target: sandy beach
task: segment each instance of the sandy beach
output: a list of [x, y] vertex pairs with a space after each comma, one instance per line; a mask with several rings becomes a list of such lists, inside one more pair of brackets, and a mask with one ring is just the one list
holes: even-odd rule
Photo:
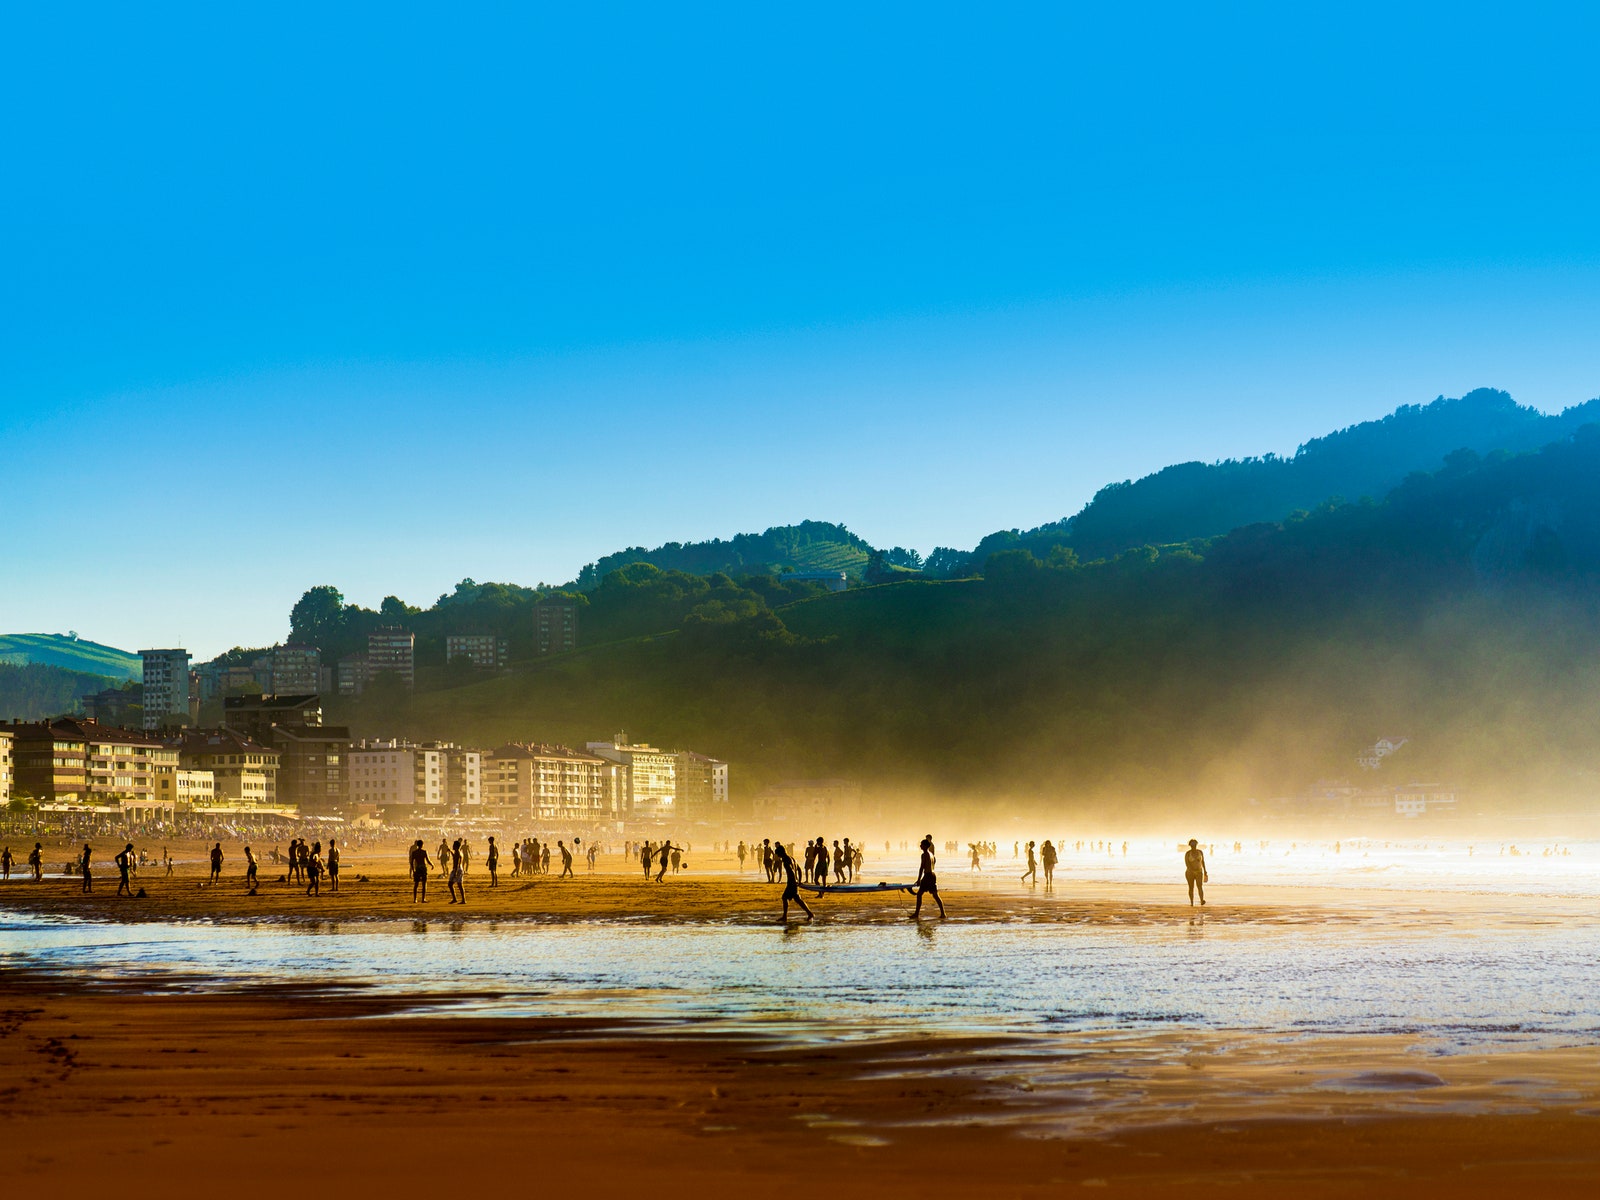
[[[949, 920], [915, 936], [901, 895], [827, 896], [797, 943], [776, 927], [778, 891], [701, 854], [712, 873], [647, 883], [615, 857], [573, 880], [469, 877], [469, 904], [450, 907], [436, 879], [427, 906], [413, 905], [395, 851], [352, 853], [341, 893], [307, 897], [264, 866], [258, 895], [248, 896], [235, 870], [209, 887], [199, 846], [181, 846], [174, 876], [146, 867], [141, 901], [115, 898], [115, 875], [100, 874], [87, 897], [74, 879], [13, 880], [0, 890], [0, 907], [65, 943], [50, 955], [14, 958], [0, 976], [0, 1092], [8, 1175], [18, 1183], [172, 1197], [277, 1181], [367, 1190], [438, 1178], [472, 1188], [555, 1187], [595, 1194], [732, 1195], [791, 1185], [848, 1197], [908, 1188], [934, 1195], [1040, 1195], [1079, 1186], [1134, 1195], [1501, 1195], [1514, 1186], [1545, 1196], [1590, 1195], [1600, 1174], [1600, 1043], [1581, 1031], [1543, 1040], [1487, 1037], [1442, 1049], [1439, 1031], [1393, 1032], [1394, 1021], [1324, 1033], [1307, 997], [1285, 992], [1299, 1025], [1223, 1028], [1209, 1011], [1085, 1025], [1018, 1024], [999, 1012], [843, 1005], [836, 1028], [781, 973], [856, 950], [854, 938], [910, 938], [958, 971], [963, 937], [1003, 954], [1008, 938], [1071, 938], [1061, 946], [1175, 946], [1184, 957], [1310, 938], [1368, 946], [1472, 944], [1487, 931], [1560, 930], [1584, 914], [1516, 898], [1443, 902], [1397, 890], [1371, 897], [1326, 889], [1230, 889], [1200, 915], [1173, 888], [1060, 880], [1052, 893], [954, 876], [948, 883]], [[682, 975], [700, 972], [698, 945], [739, 960], [783, 948], [755, 969], [777, 999], [720, 1023], [715, 980], [685, 1008], [664, 1008], [605, 974], [619, 942], [628, 958], [683, 957]], [[434, 949], [550, 958], [551, 979], [473, 974], [439, 988], [426, 968]], [[148, 973], [130, 944], [73, 952], [72, 933], [122, 928], [203, 940], [184, 957]], [[596, 963], [582, 1017], [551, 986], [568, 954]], [[289, 932], [244, 964], [205, 970], [208, 954], [278, 927]], [[285, 949], [297, 968], [277, 975], [259, 965]], [[1284, 991], [1283, 979], [1250, 976], [1240, 986]], [[361, 953], [392, 973], [356, 978]], [[423, 947], [424, 969], [393, 967]]]

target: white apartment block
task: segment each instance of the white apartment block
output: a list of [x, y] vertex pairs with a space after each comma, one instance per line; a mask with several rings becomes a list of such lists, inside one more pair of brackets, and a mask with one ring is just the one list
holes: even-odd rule
[[140, 651], [143, 664], [144, 729], [149, 730], [161, 729], [174, 716], [186, 723], [190, 716], [189, 695], [189, 653], [183, 649], [153, 649]]
[[177, 813], [214, 807], [216, 802], [216, 778], [212, 770], [180, 769], [162, 773], [157, 776], [157, 802]]
[[446, 743], [413, 744], [396, 740], [368, 740], [353, 746], [348, 755], [348, 785], [351, 802], [383, 806], [453, 808], [476, 808], [482, 803], [482, 753]]
[[627, 815], [639, 820], [661, 820], [673, 817], [677, 810], [677, 755], [646, 744], [629, 744], [624, 733], [618, 733], [610, 742], [587, 742], [586, 749], [589, 754], [623, 764], [628, 767], [627, 793]]

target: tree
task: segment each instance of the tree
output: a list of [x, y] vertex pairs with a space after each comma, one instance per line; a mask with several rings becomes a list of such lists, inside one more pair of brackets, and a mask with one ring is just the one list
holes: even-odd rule
[[334, 586], [324, 585], [308, 589], [291, 610], [291, 639], [313, 645], [325, 650], [342, 632], [345, 605], [342, 593]]

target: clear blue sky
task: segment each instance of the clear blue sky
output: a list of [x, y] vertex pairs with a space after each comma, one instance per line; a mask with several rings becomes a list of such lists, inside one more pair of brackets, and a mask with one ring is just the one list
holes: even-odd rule
[[1069, 515], [1101, 485], [1177, 461], [1272, 451], [1403, 404], [1491, 384], [1548, 410], [1600, 395], [1600, 93], [1594, 86], [1595, 9], [1579, 5], [606, 6], [273, 5], [11, 7], [0, 21], [0, 504], [0, 632], [77, 631], [125, 647], [183, 642], [199, 654], [281, 638], [298, 593], [325, 581], [370, 605], [389, 592], [426, 604], [460, 577], [562, 582], [597, 555], [629, 545], [724, 535], [810, 517], [843, 521], [876, 544], [969, 546], [987, 532]]

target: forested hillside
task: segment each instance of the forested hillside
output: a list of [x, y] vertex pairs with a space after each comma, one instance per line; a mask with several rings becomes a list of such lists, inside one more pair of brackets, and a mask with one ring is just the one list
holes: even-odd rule
[[884, 788], [1015, 799], [1117, 803], [1182, 796], [1227, 799], [1294, 789], [1323, 773], [1349, 774], [1354, 752], [1380, 732], [1407, 732], [1409, 767], [1507, 800], [1529, 790], [1575, 794], [1595, 785], [1600, 709], [1600, 432], [1592, 428], [1534, 454], [1456, 455], [1439, 473], [1413, 476], [1384, 501], [1337, 505], [1161, 550], [1145, 548], [1090, 563], [1061, 548], [1043, 560], [1024, 550], [995, 555], [981, 580], [902, 583], [686, 617], [673, 632], [614, 642], [496, 680], [424, 694], [382, 713], [354, 712], [352, 720], [483, 742], [529, 736], [577, 741], [619, 728], [738, 761], [746, 787], [783, 775], [851, 774]]
[[634, 563], [648, 563], [661, 569], [706, 575], [716, 573], [734, 576], [765, 572], [842, 570], [859, 579], [874, 551], [870, 545], [841, 525], [809, 520], [795, 525], [770, 528], [761, 534], [739, 534], [730, 539], [693, 543], [668, 543], [653, 550], [636, 547], [606, 556], [585, 567], [572, 586], [583, 591], [598, 587], [609, 573]]

